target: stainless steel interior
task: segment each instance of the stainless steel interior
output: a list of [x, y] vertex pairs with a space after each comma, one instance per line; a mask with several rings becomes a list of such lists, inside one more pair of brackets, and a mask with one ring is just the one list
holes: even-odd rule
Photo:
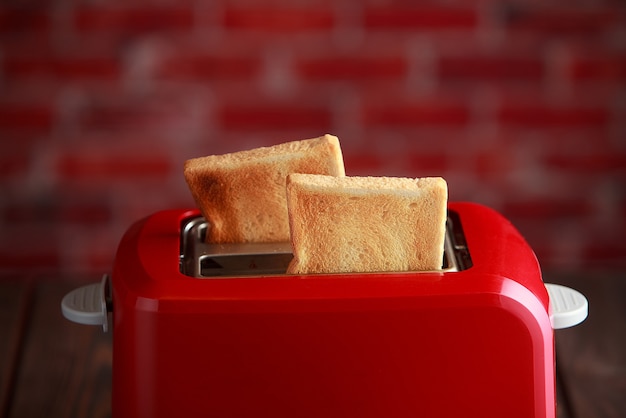
[[[211, 244], [204, 242], [207, 229], [210, 225], [202, 216], [185, 219], [181, 229], [180, 264], [180, 271], [187, 276], [198, 278], [259, 277], [270, 275], [285, 274], [288, 264], [293, 257], [290, 242], [272, 243], [217, 244]], [[449, 212], [446, 227], [445, 247], [442, 272], [455, 272], [469, 268], [472, 264], [465, 238], [458, 215], [454, 212]]]

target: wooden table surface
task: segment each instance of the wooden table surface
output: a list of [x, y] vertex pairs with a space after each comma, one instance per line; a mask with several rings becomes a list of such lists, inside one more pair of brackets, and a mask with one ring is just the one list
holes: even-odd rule
[[[74, 324], [64, 319], [60, 311], [60, 301], [67, 292], [86, 283], [80, 280], [8, 277], [0, 279], [0, 417], [110, 417], [112, 351], [112, 334], [103, 332], [101, 327]], [[572, 275], [546, 274], [545, 281], [567, 285], [581, 291], [590, 302], [589, 317], [583, 324], [556, 332], [558, 418], [579, 418], [626, 417], [626, 305], [623, 300], [626, 296], [626, 276], [621, 273], [594, 273]]]

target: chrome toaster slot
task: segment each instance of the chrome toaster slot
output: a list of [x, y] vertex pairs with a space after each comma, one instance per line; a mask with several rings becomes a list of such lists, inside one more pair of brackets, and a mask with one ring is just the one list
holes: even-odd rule
[[[293, 256], [290, 242], [272, 243], [217, 244], [205, 243], [206, 230], [210, 226], [204, 217], [199, 216], [185, 219], [181, 228], [180, 269], [181, 273], [194, 278], [259, 277], [270, 275], [285, 274], [287, 267]], [[461, 271], [471, 267], [472, 263], [471, 259], [459, 217], [455, 212], [449, 211], [447, 220], [442, 272], [449, 272]]]

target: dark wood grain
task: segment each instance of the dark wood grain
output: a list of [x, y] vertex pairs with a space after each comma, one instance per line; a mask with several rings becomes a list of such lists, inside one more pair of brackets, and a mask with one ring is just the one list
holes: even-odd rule
[[29, 280], [1, 280], [0, 285], [0, 416], [6, 416], [13, 393], [15, 376], [18, 368], [21, 351], [22, 340], [30, 308], [32, 284]]
[[586, 321], [576, 327], [555, 331], [558, 374], [566, 396], [566, 407], [571, 408], [571, 416], [577, 418], [611, 418], [626, 417], [626, 275], [614, 274], [560, 275], [549, 277], [545, 281], [562, 284], [578, 290], [586, 296], [589, 302], [589, 316]]
[[559, 375], [560, 370], [557, 370], [556, 387], [556, 398], [557, 406], [556, 411], [557, 413], [556, 418], [573, 418], [570, 401], [566, 392], [561, 378]]
[[68, 321], [61, 315], [60, 304], [63, 295], [79, 285], [66, 283], [40, 282], [36, 287], [33, 296], [33, 305], [27, 330], [24, 336], [20, 366], [15, 381], [15, 386], [9, 417], [110, 417], [111, 373], [111, 334], [104, 334], [101, 327], [75, 324]]

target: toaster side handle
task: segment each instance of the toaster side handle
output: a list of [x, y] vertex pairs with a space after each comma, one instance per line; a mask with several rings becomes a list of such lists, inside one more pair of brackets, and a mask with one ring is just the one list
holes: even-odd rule
[[550, 317], [553, 329], [561, 329], [575, 326], [583, 322], [588, 317], [588, 302], [585, 296], [576, 290], [562, 285], [546, 283], [545, 286], [548, 292], [552, 311]]
[[102, 325], [104, 333], [108, 331], [108, 314], [110, 305], [109, 288], [109, 277], [106, 273], [100, 282], [84, 286], [73, 290], [64, 296], [61, 303], [61, 309], [65, 318], [71, 321], [82, 324], [91, 325]]

